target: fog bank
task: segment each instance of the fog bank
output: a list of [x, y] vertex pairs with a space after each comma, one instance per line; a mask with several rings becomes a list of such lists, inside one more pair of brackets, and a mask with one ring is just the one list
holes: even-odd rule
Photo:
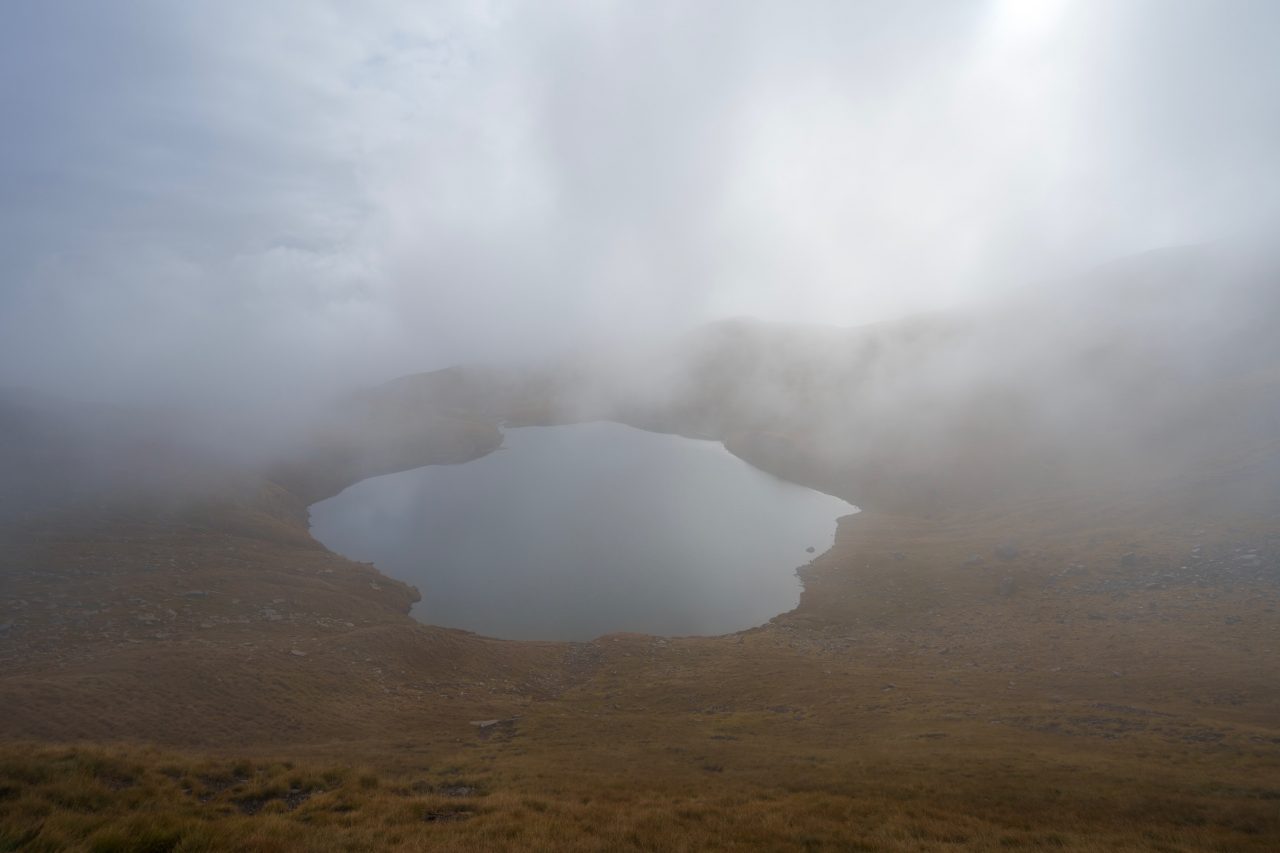
[[300, 404], [389, 377], [461, 362], [525, 362], [620, 338], [636, 341], [732, 316], [852, 326], [1037, 290], [1045, 280], [1070, 279], [1111, 259], [1158, 247], [1269, 234], [1280, 210], [1278, 61], [1271, 42], [1280, 14], [1270, 3], [1198, 2], [753, 3], [668, 5], [546, 3], [434, 4], [221, 3], [198, 8], [138, 0], [104, 6], [53, 1], [10, 9], [0, 30], [0, 103], [9, 131], [0, 142], [0, 385], [122, 405], [179, 408], [206, 425], [244, 411], [280, 420]]

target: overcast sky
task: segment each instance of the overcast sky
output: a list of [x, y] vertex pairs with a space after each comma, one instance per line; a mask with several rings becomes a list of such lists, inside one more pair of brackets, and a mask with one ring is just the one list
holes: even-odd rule
[[130, 399], [187, 393], [230, 402], [242, 391], [267, 397], [319, 384], [373, 381], [457, 361], [519, 358], [614, 333], [641, 334], [734, 315], [853, 324], [964, 302], [989, 291], [1067, 274], [1130, 252], [1265, 231], [1280, 221], [1280, 3], [1221, 0], [914, 2], [361, 2], [54, 2], [7, 3], [0, 14], [0, 383]]

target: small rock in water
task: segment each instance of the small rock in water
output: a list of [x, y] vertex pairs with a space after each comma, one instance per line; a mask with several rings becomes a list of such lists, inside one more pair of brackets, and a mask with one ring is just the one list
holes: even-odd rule
[[1121, 566], [1130, 567], [1137, 565], [1137, 558], [1136, 554], [1132, 552], [1129, 552], [1122, 555], [1120, 562]]
[[804, 550], [808, 553], [815, 553], [816, 550], [814, 546], [809, 546]]
[[305, 651], [294, 649], [290, 651], [292, 655], [300, 657], [308, 655]]

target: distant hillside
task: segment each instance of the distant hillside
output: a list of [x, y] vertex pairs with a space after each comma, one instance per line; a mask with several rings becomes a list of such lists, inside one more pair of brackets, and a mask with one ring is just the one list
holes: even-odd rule
[[[28, 396], [0, 403], [0, 453], [9, 512], [0, 523], [0, 849], [125, 850], [612, 849], [1272, 851], [1280, 834], [1280, 659], [1274, 654], [1280, 574], [1280, 360], [1273, 325], [1278, 281], [1270, 269], [1191, 249], [1128, 260], [1086, 278], [956, 314], [840, 329], [726, 321], [641, 352], [590, 353], [549, 367], [459, 368], [407, 377], [346, 397], [284, 441], [258, 447], [195, 441], [146, 412], [98, 411]], [[586, 643], [512, 642], [420, 624], [407, 615], [412, 602], [432, 595], [325, 549], [309, 535], [307, 505], [365, 477], [416, 465], [466, 462], [499, 446], [502, 426], [600, 419], [718, 439], [756, 466], [853, 500], [864, 512], [841, 519], [832, 548], [798, 567], [804, 590], [796, 609], [734, 636], [665, 638], [613, 633]]]
[[[1048, 489], [1160, 488], [1174, 482], [1197, 482], [1208, 500], [1279, 501], [1276, 436], [1280, 436], [1280, 339], [1272, 328], [1280, 310], [1280, 267], [1207, 249], [1181, 249], [1144, 255], [1107, 266], [1084, 278], [1037, 288], [963, 313], [925, 316], [853, 328], [786, 325], [737, 320], [706, 326], [671, 344], [645, 351], [594, 353], [542, 370], [460, 369], [399, 379], [367, 394], [369, 410], [402, 425], [429, 410], [524, 423], [546, 423], [605, 418], [657, 430], [716, 437], [753, 462], [862, 504], [922, 509], [947, 503], [1016, 499]], [[1233, 484], [1227, 489], [1219, 475], [1230, 469]]]

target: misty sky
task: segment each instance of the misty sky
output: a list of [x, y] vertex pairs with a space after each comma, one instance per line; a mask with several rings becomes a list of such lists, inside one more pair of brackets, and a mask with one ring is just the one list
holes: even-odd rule
[[1280, 220], [1280, 3], [1255, 2], [995, 0], [991, 2], [559, 3], [83, 2], [8, 3], [0, 13], [0, 384], [136, 399], [185, 394], [220, 401], [291, 393], [320, 384], [376, 381], [457, 361], [523, 357], [621, 332], [634, 335], [735, 315], [854, 324], [966, 301], [991, 290], [1068, 274], [1129, 252], [1265, 232]]

